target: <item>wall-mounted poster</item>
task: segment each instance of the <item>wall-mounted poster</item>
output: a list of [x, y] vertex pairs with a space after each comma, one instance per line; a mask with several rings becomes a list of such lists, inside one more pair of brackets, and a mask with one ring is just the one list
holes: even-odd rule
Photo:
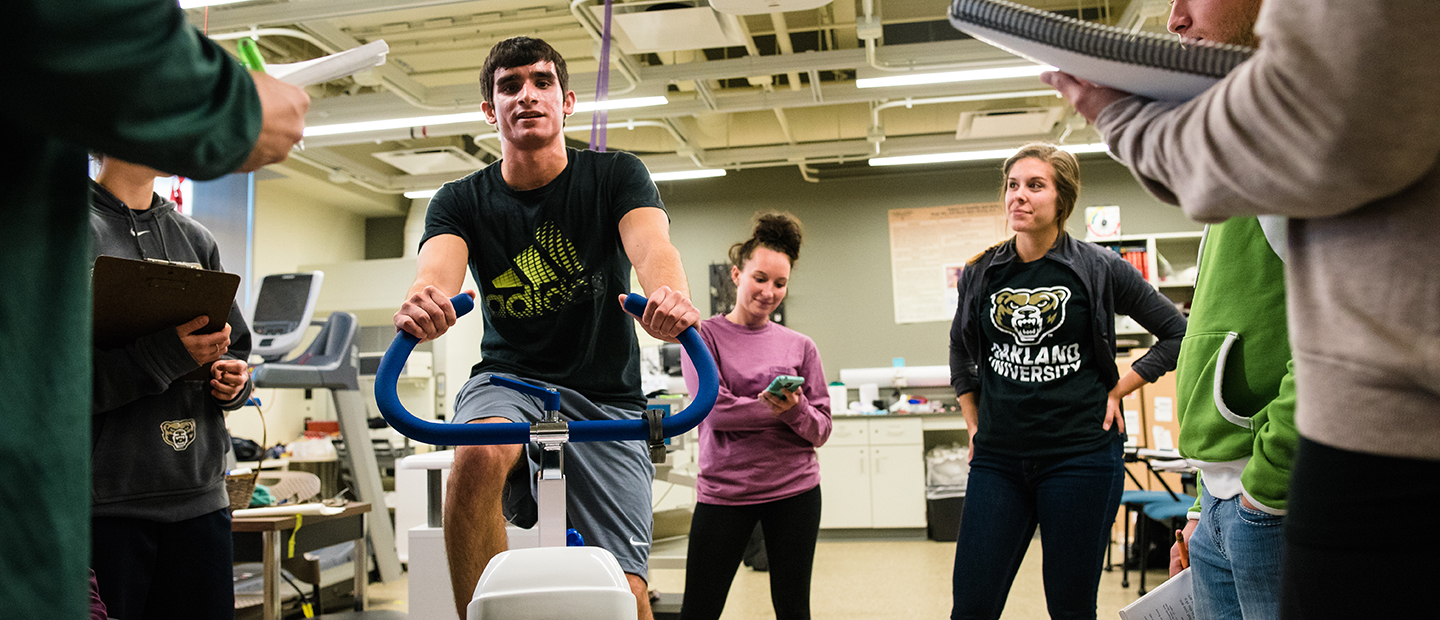
[[909, 323], [952, 320], [958, 301], [957, 285], [968, 259], [1010, 236], [1001, 202], [922, 208], [889, 210], [889, 222], [896, 323]]

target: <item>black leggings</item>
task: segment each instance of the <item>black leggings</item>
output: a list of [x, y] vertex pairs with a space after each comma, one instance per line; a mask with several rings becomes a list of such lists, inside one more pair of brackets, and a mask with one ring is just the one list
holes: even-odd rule
[[761, 504], [734, 506], [697, 503], [690, 530], [682, 620], [714, 620], [720, 617], [745, 548], [758, 521], [762, 526], [769, 563], [771, 597], [777, 620], [808, 620], [810, 616], [810, 584], [821, 511], [821, 488], [817, 486], [810, 490], [789, 498]]

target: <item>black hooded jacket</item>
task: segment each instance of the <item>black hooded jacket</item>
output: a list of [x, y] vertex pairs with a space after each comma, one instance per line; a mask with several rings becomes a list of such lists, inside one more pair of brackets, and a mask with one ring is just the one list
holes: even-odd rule
[[[199, 368], [174, 329], [166, 329], [114, 350], [93, 350], [92, 433], [92, 512], [93, 516], [138, 518], [161, 522], [176, 522], [220, 510], [229, 504], [224, 483], [225, 455], [230, 445], [225, 423], [225, 412], [237, 409], [247, 401], [252, 388], [249, 381], [235, 399], [222, 403], [211, 395], [208, 382], [180, 378]], [[103, 255], [135, 259], [163, 259], [221, 271], [216, 239], [201, 224], [176, 212], [174, 203], [154, 196], [149, 210], [132, 210], [98, 184], [91, 182], [91, 216], [92, 258]], [[233, 303], [228, 320], [231, 329], [229, 351], [223, 358], [247, 360], [251, 347], [251, 334], [237, 304]]]

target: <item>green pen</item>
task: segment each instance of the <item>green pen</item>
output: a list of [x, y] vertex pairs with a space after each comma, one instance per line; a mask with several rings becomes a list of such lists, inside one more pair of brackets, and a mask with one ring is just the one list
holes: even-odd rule
[[249, 38], [242, 38], [237, 41], [237, 49], [240, 63], [248, 69], [261, 72], [265, 72], [265, 67], [263, 59], [254, 41]]

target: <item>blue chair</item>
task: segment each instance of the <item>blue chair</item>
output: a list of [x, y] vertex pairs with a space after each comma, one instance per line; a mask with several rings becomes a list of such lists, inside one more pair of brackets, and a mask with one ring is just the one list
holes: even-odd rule
[[[1188, 518], [1188, 513], [1195, 503], [1195, 498], [1184, 494], [1178, 494], [1179, 499], [1167, 499], [1146, 504], [1143, 509], [1144, 516], [1161, 523], [1168, 523], [1172, 530], [1181, 528], [1175, 527], [1175, 520]], [[1140, 579], [1139, 594], [1143, 596], [1146, 592], [1146, 572], [1143, 563], [1140, 572]], [[1146, 520], [1141, 520], [1139, 527], [1139, 539], [1146, 541], [1150, 540], [1146, 537]]]
[[[1166, 491], [1126, 490], [1122, 492], [1121, 505], [1125, 508], [1124, 529], [1124, 535], [1122, 541], [1122, 587], [1129, 587], [1128, 574], [1128, 562], [1131, 548], [1130, 541], [1130, 520], [1133, 513], [1141, 511], [1149, 504], [1156, 502], [1172, 502], [1177, 501], [1177, 495]], [[1111, 547], [1107, 546], [1107, 554], [1106, 571], [1112, 570], [1113, 564], [1110, 560]], [[1127, 474], [1133, 475], [1127, 470]]]

